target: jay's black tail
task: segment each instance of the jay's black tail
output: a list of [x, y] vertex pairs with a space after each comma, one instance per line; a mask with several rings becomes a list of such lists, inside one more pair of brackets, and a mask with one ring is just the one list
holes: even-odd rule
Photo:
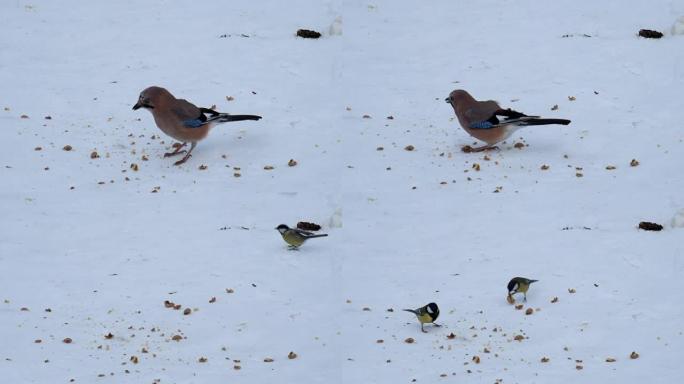
[[534, 118], [536, 119], [531, 119], [524, 122], [524, 125], [547, 125], [554, 124], [567, 125], [571, 123], [571, 121], [566, 119], [559, 119], [539, 118]]
[[255, 115], [233, 115], [222, 113], [217, 115], [209, 117], [209, 121], [215, 121], [219, 123], [248, 120], [259, 120], [263, 117]]

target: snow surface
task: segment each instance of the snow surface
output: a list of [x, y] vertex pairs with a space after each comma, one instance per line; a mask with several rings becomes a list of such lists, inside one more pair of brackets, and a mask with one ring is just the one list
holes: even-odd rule
[[[683, 1], [308, 1], [0, 1], [0, 141], [0, 301], [0, 375], [6, 383], [252, 383], [304, 381], [314, 383], [456, 383], [681, 382], [684, 378], [683, 229], [666, 225], [661, 233], [637, 230], [641, 220], [667, 224], [684, 205], [682, 91], [684, 84], [684, 38], [670, 35], [658, 40], [637, 38], [639, 28], [667, 30], [684, 11]], [[226, 112], [260, 114], [264, 120], [222, 125], [200, 143], [189, 161], [178, 168], [162, 156], [172, 142], [158, 130], [148, 112], [130, 110], [141, 90], [150, 85], [163, 85], [179, 97]], [[573, 119], [570, 126], [531, 127], [517, 132], [498, 152], [463, 154], [459, 147], [474, 142], [460, 128], [444, 98], [456, 87], [524, 112]], [[321, 223], [330, 237], [310, 241], [298, 252], [288, 250], [273, 227], [303, 220]], [[506, 283], [517, 275], [539, 279], [527, 295], [531, 316], [505, 302]], [[400, 310], [431, 302], [441, 305], [440, 327], [423, 334], [413, 316]], [[294, 36], [299, 27], [323, 31], [323, 38], [309, 41]], [[164, 308], [165, 299], [181, 305], [181, 310]]]

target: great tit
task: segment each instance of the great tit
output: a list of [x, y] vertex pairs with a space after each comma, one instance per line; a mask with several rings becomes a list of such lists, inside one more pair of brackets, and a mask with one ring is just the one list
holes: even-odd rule
[[507, 286], [508, 290], [508, 294], [511, 299], [513, 295], [517, 293], [523, 293], [524, 297], [523, 301], [526, 302], [526, 292], [528, 291], [530, 284], [538, 281], [539, 280], [534, 280], [521, 277], [515, 277], [510, 280]]
[[423, 333], [427, 333], [423, 327], [425, 323], [432, 323], [435, 327], [440, 327], [440, 325], [435, 323], [435, 321], [439, 315], [439, 309], [436, 303], [432, 302], [422, 307], [414, 310], [412, 309], [405, 309], [403, 310], [415, 314], [421, 325], [421, 330]]
[[311, 238], [324, 237], [329, 236], [326, 234], [316, 234], [296, 228], [289, 228], [286, 224], [281, 224], [274, 229], [279, 231], [283, 239], [288, 245], [291, 250], [297, 249], [307, 240]]

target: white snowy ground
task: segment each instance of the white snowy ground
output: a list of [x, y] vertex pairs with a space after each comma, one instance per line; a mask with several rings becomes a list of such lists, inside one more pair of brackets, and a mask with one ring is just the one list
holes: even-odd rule
[[[302, 1], [7, 1], [0, 3], [0, 298], [0, 375], [6, 383], [254, 383], [303, 381], [317, 383], [456, 383], [681, 382], [684, 377], [684, 295], [682, 291], [684, 230], [669, 223], [684, 205], [684, 127], [681, 122], [684, 79], [684, 35], [651, 40], [635, 37], [641, 27], [666, 31], [684, 11], [683, 1]], [[186, 164], [176, 167], [162, 156], [172, 142], [157, 129], [148, 111], [131, 111], [141, 89], [158, 84], [198, 104], [233, 113], [261, 114], [264, 120], [228, 124], [215, 129]], [[489, 154], [464, 154], [459, 147], [474, 142], [459, 127], [444, 99], [454, 87], [527, 113], [573, 119], [570, 126], [529, 127]], [[274, 226], [303, 220], [321, 223], [330, 237], [313, 240], [298, 252], [287, 251]], [[528, 294], [531, 316], [505, 302], [506, 282], [516, 275], [539, 279]], [[422, 334], [414, 317], [399, 309], [419, 307], [433, 300], [441, 306], [441, 327]], [[295, 38], [298, 27], [325, 32], [319, 41]], [[636, 230], [642, 219], [666, 225], [661, 233]], [[163, 307], [165, 299], [182, 305], [179, 311]], [[329, 27], [338, 16], [337, 33], [331, 36]]]

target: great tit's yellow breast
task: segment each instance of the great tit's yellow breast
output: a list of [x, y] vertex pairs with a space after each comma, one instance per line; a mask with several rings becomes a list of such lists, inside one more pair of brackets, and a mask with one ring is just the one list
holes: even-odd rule
[[418, 320], [422, 323], [432, 323], [433, 321], [432, 317], [427, 313], [423, 313], [425, 314], [419, 315], [417, 316]]
[[529, 288], [529, 284], [521, 283], [520, 282], [517, 291], [520, 292], [525, 293], [527, 292]]
[[295, 246], [301, 246], [304, 242], [304, 238], [303, 238], [292, 232], [287, 231], [289, 232], [286, 232], [282, 235], [284, 240], [289, 244]]

